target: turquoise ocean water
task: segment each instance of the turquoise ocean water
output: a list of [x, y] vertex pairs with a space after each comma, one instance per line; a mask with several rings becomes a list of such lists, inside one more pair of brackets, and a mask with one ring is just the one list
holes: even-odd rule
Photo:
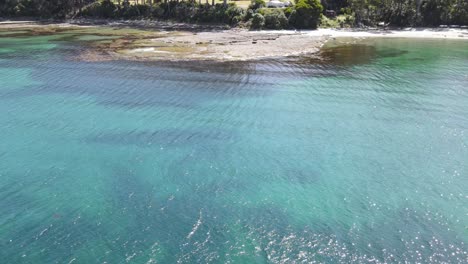
[[122, 61], [88, 62], [76, 60], [75, 54], [84, 48], [79, 42], [57, 41], [56, 36], [0, 37], [0, 263], [385, 263], [467, 263], [468, 256], [468, 41], [383, 39], [368, 40], [359, 44], [330, 47], [321, 52], [322, 59], [275, 60], [235, 63], [175, 63]]

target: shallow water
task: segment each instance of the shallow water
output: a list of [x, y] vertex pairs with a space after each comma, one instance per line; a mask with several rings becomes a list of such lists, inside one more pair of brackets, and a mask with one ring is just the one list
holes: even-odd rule
[[442, 262], [459, 263], [468, 262], [468, 41], [377, 39], [324, 49], [321, 59], [274, 60], [248, 63], [169, 63], [118, 61], [106, 62], [85, 62], [74, 60], [83, 44], [58, 41], [56, 36], [0, 38], [0, 124], [2, 137], [0, 141], [0, 257], [4, 263], [292, 263]]

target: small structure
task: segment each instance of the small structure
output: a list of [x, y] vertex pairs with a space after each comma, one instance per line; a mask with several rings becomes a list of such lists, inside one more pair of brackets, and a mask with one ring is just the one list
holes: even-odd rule
[[266, 3], [266, 7], [269, 8], [283, 8], [291, 5], [292, 4], [288, 1], [286, 2], [282, 2], [278, 0], [270, 0], [270, 1]]
[[330, 18], [335, 18], [336, 16], [336, 11], [334, 10], [326, 10], [325, 13], [326, 16]]

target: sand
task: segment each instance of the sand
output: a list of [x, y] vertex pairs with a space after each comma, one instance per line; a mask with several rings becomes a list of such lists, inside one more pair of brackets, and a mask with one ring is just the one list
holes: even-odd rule
[[357, 37], [361, 38], [366, 37], [375, 37], [398, 38], [416, 38], [439, 39], [463, 39], [468, 40], [468, 29], [456, 28], [405, 28], [401, 29], [370, 29], [364, 30], [354, 29], [356, 30], [321, 29], [314, 31], [310, 31], [305, 34], [311, 36], [315, 36], [346, 37]]

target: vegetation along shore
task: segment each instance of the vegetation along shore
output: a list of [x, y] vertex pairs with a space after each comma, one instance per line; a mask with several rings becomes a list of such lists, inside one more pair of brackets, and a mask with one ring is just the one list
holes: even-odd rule
[[38, 0], [8, 0], [0, 2], [0, 17], [8, 18], [23, 17], [64, 19], [69, 18], [139, 19], [174, 21], [190, 23], [213, 24], [223, 24], [237, 27], [253, 29], [314, 29], [318, 27], [337, 27], [396, 26], [400, 27], [413, 26], [435, 27], [442, 25], [453, 25], [464, 26], [468, 25], [468, 1], [464, 0], [297, 0], [293, 1], [281, 0], [271, 0], [267, 3], [263, 0], [242, 1], [214, 0], [173, 1], [167, 0], [138, 0], [134, 1], [124, 0], [54, 0], [47, 1]]

